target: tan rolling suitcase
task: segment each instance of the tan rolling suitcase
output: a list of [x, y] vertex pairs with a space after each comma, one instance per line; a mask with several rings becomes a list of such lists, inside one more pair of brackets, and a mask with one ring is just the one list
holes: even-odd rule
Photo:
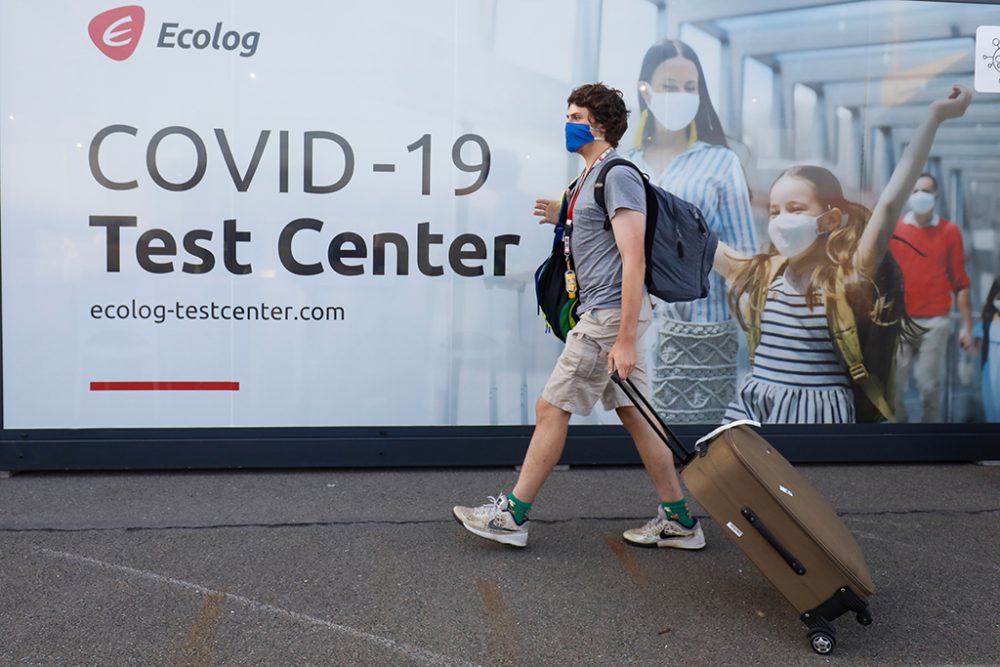
[[700, 440], [692, 453], [668, 428], [630, 381], [620, 381], [615, 373], [614, 378], [685, 467], [680, 474], [689, 491], [722, 530], [761, 571], [798, 612], [809, 630], [809, 642], [815, 652], [826, 655], [834, 649], [837, 638], [831, 621], [852, 610], [862, 626], [872, 623], [867, 600], [876, 590], [859, 545], [829, 504], [792, 465], [745, 421], [722, 426]]

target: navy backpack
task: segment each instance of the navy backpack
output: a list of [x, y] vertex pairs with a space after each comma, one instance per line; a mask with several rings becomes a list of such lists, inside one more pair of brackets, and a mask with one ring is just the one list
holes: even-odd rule
[[[595, 186], [595, 200], [607, 215], [604, 193], [605, 180], [609, 170], [617, 166], [627, 166], [639, 173], [643, 181], [646, 195], [646, 221], [645, 244], [646, 269], [645, 284], [650, 293], [666, 302], [684, 302], [705, 298], [709, 292], [709, 274], [712, 269], [719, 237], [709, 228], [701, 211], [694, 205], [651, 183], [648, 176], [627, 159], [615, 158], [601, 168]], [[605, 229], [610, 229], [610, 216], [605, 223]]]

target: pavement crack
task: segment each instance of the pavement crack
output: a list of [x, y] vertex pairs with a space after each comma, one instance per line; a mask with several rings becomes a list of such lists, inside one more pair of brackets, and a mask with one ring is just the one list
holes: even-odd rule
[[392, 526], [407, 525], [419, 525], [451, 523], [451, 521], [443, 519], [432, 520], [411, 520], [407, 521], [393, 520], [318, 521], [310, 522], [256, 522], [192, 525], [134, 526], [91, 526], [69, 527], [1, 527], [0, 533], [67, 533], [90, 532], [129, 532], [152, 531], [191, 531], [254, 528], [262, 528], [266, 529], [353, 526], [380, 525]]
[[[175, 525], [85, 526], [63, 527], [46, 526], [0, 527], [0, 534], [37, 533], [59, 533], [173, 531], [199, 531], [254, 528], [261, 529], [310, 528], [367, 526], [401, 526], [452, 525], [454, 520], [450, 518], [415, 520], [359, 520], [292, 522], [257, 522], [192, 525]], [[969, 509], [963, 510], [934, 508], [934, 509], [851, 511], [836, 513], [841, 517], [906, 516], [939, 515], [966, 516], [1000, 514], [1000, 508]], [[557, 525], [578, 522], [622, 522], [645, 521], [650, 517], [644, 516], [595, 516], [542, 519], [533, 519], [532, 523], [540, 525]], [[711, 519], [705, 514], [693, 514], [697, 519]]]

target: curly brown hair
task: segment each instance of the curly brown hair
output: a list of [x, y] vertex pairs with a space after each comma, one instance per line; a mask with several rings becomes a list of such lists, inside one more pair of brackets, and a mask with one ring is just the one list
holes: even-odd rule
[[574, 104], [589, 111], [594, 122], [604, 128], [605, 134], [603, 138], [614, 147], [618, 146], [619, 141], [627, 129], [629, 112], [625, 105], [622, 92], [599, 82], [594, 84], [585, 84], [573, 90], [567, 100], [567, 104]]

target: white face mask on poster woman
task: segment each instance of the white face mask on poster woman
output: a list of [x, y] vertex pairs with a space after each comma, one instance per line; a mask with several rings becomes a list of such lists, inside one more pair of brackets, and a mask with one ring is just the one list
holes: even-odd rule
[[700, 106], [700, 99], [697, 94], [682, 92], [656, 92], [651, 94], [650, 110], [659, 123], [671, 131], [678, 131], [688, 126], [694, 120]]
[[[819, 237], [847, 224], [849, 216], [836, 208], [832, 208], [816, 217], [803, 214], [781, 213], [771, 218], [768, 227], [768, 233], [771, 240], [780, 254], [785, 257], [792, 258], [801, 254], [811, 247]], [[840, 217], [834, 221], [830, 220], [820, 224], [820, 220], [831, 215]]]
[[818, 218], [802, 214], [782, 213], [770, 219], [768, 226], [768, 233], [771, 241], [782, 256], [790, 258], [799, 255], [810, 247], [817, 239], [820, 233], [817, 222]]

